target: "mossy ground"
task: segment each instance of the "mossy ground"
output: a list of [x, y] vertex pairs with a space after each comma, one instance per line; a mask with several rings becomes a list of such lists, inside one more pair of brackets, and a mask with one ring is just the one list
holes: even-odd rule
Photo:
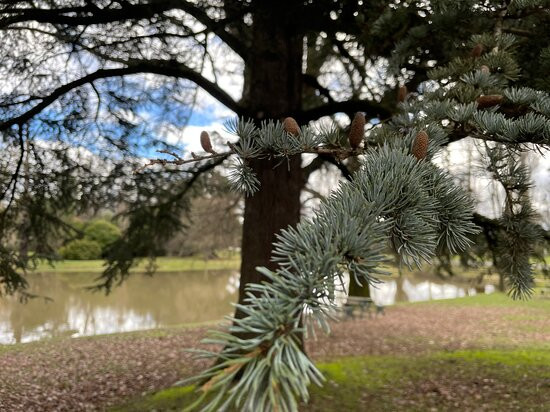
[[[444, 411], [470, 410], [505, 411], [511, 410], [540, 411], [550, 410], [550, 346], [544, 341], [537, 342], [527, 339], [520, 343], [511, 337], [509, 341], [502, 340], [505, 335], [493, 337], [500, 340], [494, 345], [486, 345], [486, 338], [467, 350], [445, 350], [425, 351], [418, 347], [418, 352], [376, 355], [347, 356], [336, 358], [329, 358], [317, 363], [326, 378], [323, 387], [311, 386], [311, 398], [308, 404], [301, 407], [305, 411], [427, 411], [431, 410]], [[522, 328], [527, 321], [550, 325], [550, 299], [537, 298], [526, 302], [515, 302], [504, 295], [495, 294], [472, 297], [412, 304], [426, 309], [433, 307], [443, 316], [454, 308], [462, 307], [475, 313], [476, 308], [506, 308], [511, 314], [503, 316], [508, 327]], [[197, 395], [192, 386], [167, 388], [111, 409], [118, 412], [135, 411], [171, 411], [182, 410], [196, 399]], [[527, 309], [514, 311], [515, 307]]]
[[[546, 411], [550, 406], [550, 351], [532, 348], [519, 350], [471, 350], [448, 353], [442, 352], [420, 356], [366, 356], [343, 358], [317, 364], [327, 380], [322, 387], [311, 387], [311, 401], [301, 408], [305, 411], [387, 411], [408, 410], [415, 411], [438, 410], [487, 410], [502, 411], [518, 409], [529, 411]], [[111, 410], [120, 412], [139, 411], [175, 411], [184, 409], [196, 399], [197, 395], [192, 386], [168, 388]]]

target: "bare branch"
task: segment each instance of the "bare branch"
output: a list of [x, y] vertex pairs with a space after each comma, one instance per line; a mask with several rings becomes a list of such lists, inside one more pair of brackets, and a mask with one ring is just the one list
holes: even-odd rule
[[225, 28], [233, 19], [213, 20], [203, 9], [188, 1], [176, 0], [150, 0], [150, 2], [134, 4], [127, 3], [121, 8], [101, 8], [89, 1], [85, 6], [77, 7], [69, 7], [53, 9], [22, 7], [4, 8], [1, 13], [6, 17], [0, 18], [0, 28], [8, 28], [14, 24], [32, 21], [57, 25], [82, 26], [111, 23], [115, 22], [150, 18], [171, 10], [178, 9], [188, 14], [205, 26], [238, 54], [244, 58], [246, 54], [246, 48], [244, 43], [238, 38], [229, 33]]
[[374, 118], [378, 118], [382, 120], [390, 117], [392, 113], [384, 106], [379, 103], [366, 100], [348, 100], [350, 101], [334, 102], [330, 103], [310, 109], [307, 109], [300, 112], [296, 113], [295, 118], [301, 123], [306, 123], [309, 121], [316, 120], [324, 116], [328, 116], [337, 113], [342, 113], [365, 112], [367, 117]]
[[18, 137], [20, 149], [20, 153], [16, 167], [5, 189], [0, 198], [0, 201], [4, 199], [11, 188], [13, 187], [10, 198], [7, 204], [2, 213], [1, 218], [1, 225], [4, 225], [6, 216], [14, 200], [17, 187], [17, 183], [25, 154], [25, 149], [23, 133], [23, 126], [19, 123]]
[[[347, 169], [340, 161], [350, 157], [358, 156], [367, 152], [369, 148], [332, 148], [321, 146], [315, 148], [304, 150], [300, 153], [318, 154], [320, 160], [315, 159], [312, 163], [304, 168], [307, 177], [322, 164], [322, 161], [326, 161], [338, 167], [348, 180], [352, 174]], [[228, 143], [232, 150], [222, 152], [197, 156], [195, 153], [191, 152], [191, 158], [185, 159], [174, 153], [169, 151], [158, 151], [170, 155], [175, 159], [150, 159], [149, 163], [135, 170], [135, 173], [140, 173], [148, 167], [157, 164], [164, 165], [181, 165], [208, 160], [213, 160], [221, 157], [226, 158], [236, 153], [232, 144]]]
[[48, 95], [42, 98], [42, 101], [21, 115], [0, 123], [0, 130], [5, 130], [14, 125], [25, 123], [53, 103], [60, 97], [74, 89], [93, 82], [97, 80], [112, 77], [116, 77], [140, 73], [150, 73], [188, 79], [204, 89], [207, 92], [238, 115], [244, 115], [244, 111], [238, 103], [218, 85], [208, 80], [198, 73], [179, 62], [160, 60], [145, 61], [135, 61], [129, 62], [127, 67], [111, 69], [100, 69], [83, 77], [61, 86], [54, 90]]

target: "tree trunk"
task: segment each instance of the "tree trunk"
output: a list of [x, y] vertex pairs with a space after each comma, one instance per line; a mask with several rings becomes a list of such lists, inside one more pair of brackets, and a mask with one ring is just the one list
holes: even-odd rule
[[[245, 82], [242, 102], [257, 122], [266, 119], [274, 119], [279, 120], [299, 109], [301, 104], [302, 38], [293, 34], [283, 12], [278, 12], [282, 6], [273, 2], [264, 2], [253, 16], [252, 45], [249, 57], [245, 63]], [[257, 175], [260, 182], [260, 189], [256, 194], [245, 199], [245, 205], [243, 229], [241, 275], [239, 293], [239, 303], [243, 303], [245, 287], [249, 283], [259, 283], [266, 278], [255, 270], [257, 266], [264, 266], [274, 270], [277, 266], [270, 261], [272, 246], [276, 234], [282, 229], [298, 223], [300, 218], [300, 195], [305, 182], [301, 168], [301, 157], [297, 155], [287, 160], [275, 159], [260, 159], [251, 161], [250, 165]], [[244, 316], [237, 310], [236, 318]]]
[[362, 297], [369, 298], [371, 297], [369, 284], [365, 281], [364, 281], [360, 284], [355, 280], [355, 276], [351, 275], [350, 276], [350, 282], [348, 295], [350, 296], [357, 297]]

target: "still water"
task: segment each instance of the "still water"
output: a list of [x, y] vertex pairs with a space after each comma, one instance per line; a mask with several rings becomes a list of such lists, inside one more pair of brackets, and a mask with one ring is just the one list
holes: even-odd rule
[[[237, 271], [219, 271], [178, 272], [158, 273], [152, 277], [136, 273], [108, 295], [98, 292], [90, 292], [85, 286], [92, 284], [97, 274], [76, 273], [34, 274], [29, 277], [30, 292], [52, 298], [47, 301], [38, 297], [23, 304], [14, 298], [0, 298], [0, 344], [20, 343], [60, 336], [82, 336], [149, 329], [168, 326], [219, 320], [232, 312], [231, 302], [236, 301], [239, 282]], [[383, 283], [371, 289], [372, 299], [379, 305], [389, 305], [401, 301], [417, 301], [460, 297], [475, 294], [475, 290], [466, 286], [434, 281], [401, 278]], [[486, 293], [491, 293], [494, 289], [489, 285], [484, 288]]]

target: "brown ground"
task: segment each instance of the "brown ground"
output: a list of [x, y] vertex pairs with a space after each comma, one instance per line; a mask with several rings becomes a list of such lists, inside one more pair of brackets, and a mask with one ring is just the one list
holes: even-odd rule
[[[0, 411], [64, 411], [99, 410], [143, 393], [169, 386], [178, 380], [204, 367], [204, 363], [194, 360], [192, 354], [185, 352], [185, 348], [197, 347], [206, 332], [205, 328], [179, 329], [156, 332], [126, 334], [93, 338], [71, 339], [24, 345], [11, 349], [0, 349]], [[427, 304], [389, 307], [384, 316], [342, 322], [334, 326], [331, 336], [320, 335], [317, 341], [308, 343], [308, 351], [316, 360], [343, 355], [376, 354], [412, 354], [432, 351], [471, 348], [510, 347], [525, 346], [550, 340], [548, 320], [530, 308], [440, 306]], [[522, 327], [517, 327], [520, 318]]]

